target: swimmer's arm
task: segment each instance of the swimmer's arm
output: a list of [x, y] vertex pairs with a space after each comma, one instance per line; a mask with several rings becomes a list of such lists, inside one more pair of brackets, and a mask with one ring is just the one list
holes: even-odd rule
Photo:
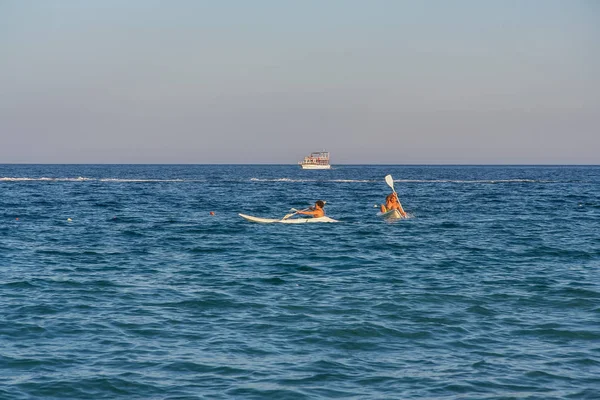
[[298, 214], [311, 215], [313, 215], [313, 217], [316, 213], [316, 211], [298, 211]]

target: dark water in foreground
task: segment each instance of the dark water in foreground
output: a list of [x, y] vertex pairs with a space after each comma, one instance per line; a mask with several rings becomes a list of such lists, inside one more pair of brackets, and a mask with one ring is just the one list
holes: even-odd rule
[[[302, 171], [296, 166], [230, 166], [0, 165], [0, 399], [305, 399], [326, 398], [391, 399], [600, 399], [600, 167], [339, 166], [329, 171]], [[237, 212], [266, 217], [282, 217], [291, 207], [302, 208], [319, 199], [327, 200], [327, 214], [343, 222], [337, 224], [263, 225], [242, 221]], [[414, 218], [389, 224], [377, 219], [374, 206], [389, 192], [382, 177], [392, 173], [404, 207]]]

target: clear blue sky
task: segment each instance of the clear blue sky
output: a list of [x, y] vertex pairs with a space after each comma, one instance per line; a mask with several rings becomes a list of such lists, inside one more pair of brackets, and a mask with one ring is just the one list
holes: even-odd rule
[[316, 1], [255, 0], [251, 1], [64, 0], [25, 1], [0, 0], [0, 163], [295, 163], [309, 152], [325, 148], [332, 152], [332, 163], [507, 163], [600, 164], [600, 0], [400, 1]]

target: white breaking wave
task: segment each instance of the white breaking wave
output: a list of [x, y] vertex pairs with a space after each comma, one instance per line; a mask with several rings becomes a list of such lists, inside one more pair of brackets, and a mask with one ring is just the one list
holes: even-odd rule
[[0, 181], [16, 181], [14, 182], [23, 181], [47, 181], [52, 182], [56, 181], [61, 182], [65, 182], [86, 181], [91, 181], [96, 179], [80, 177], [76, 178], [59, 178], [41, 177], [37, 178], [17, 177], [1, 177]]
[[443, 179], [433, 180], [424, 180], [418, 179], [414, 180], [408, 179], [398, 179], [393, 182], [408, 183], [548, 183], [552, 181], [535, 180], [527, 179], [510, 179], [488, 180], [447, 180]]
[[89, 181], [112, 182], [183, 182], [186, 180], [180, 179], [131, 179], [109, 178], [88, 178], [84, 177], [70, 178], [59, 178], [41, 177], [37, 178], [17, 177], [0, 177], [0, 181], [15, 182], [39, 181], [54, 182], [84, 182]]
[[[425, 179], [397, 179], [393, 182], [402, 183], [481, 183], [485, 184], [506, 183], [549, 183], [554, 181], [535, 180], [529, 179], [509, 179], [487, 180], [462, 180], [440, 179], [427, 180]], [[250, 181], [261, 182], [324, 182], [347, 183], [381, 183], [383, 180], [373, 179], [365, 179], [361, 180], [347, 179], [319, 180], [313, 179], [302, 179], [280, 178], [251, 178]]]
[[362, 183], [381, 182], [378, 180], [360, 180], [342, 179], [336, 179], [338, 180], [333, 180], [330, 182], [347, 183]]
[[100, 178], [102, 179], [98, 179], [98, 181], [103, 182], [183, 182], [186, 180], [180, 179], [129, 179], [107, 178]]
[[251, 178], [250, 181], [261, 182], [317, 182], [317, 180], [301, 179], [281, 178]]
[[[0, 182], [25, 182], [29, 181], [52, 182], [86, 182], [90, 181], [107, 182], [205, 182], [208, 180], [184, 179], [157, 179], [135, 178], [90, 178], [81, 176], [76, 178], [28, 177], [0, 177]], [[516, 183], [551, 183], [557, 181], [543, 180], [521, 179], [476, 180], [431, 179], [433, 180], [421, 179], [397, 179], [393, 182], [400, 183], [453, 183], [476, 184]], [[384, 183], [379, 179], [337, 179], [329, 180], [307, 179], [277, 178], [258, 178], [254, 177], [249, 180], [255, 182], [289, 182], [293, 183], [316, 182], [355, 183]]]
[[328, 180], [306, 179], [302, 179], [280, 178], [268, 178], [270, 179], [262, 178], [251, 178], [250, 181], [261, 182], [296, 182], [300, 183], [305, 182], [325, 182], [348, 183], [359, 183], [380, 182], [377, 180], [363, 180], [341, 179]]

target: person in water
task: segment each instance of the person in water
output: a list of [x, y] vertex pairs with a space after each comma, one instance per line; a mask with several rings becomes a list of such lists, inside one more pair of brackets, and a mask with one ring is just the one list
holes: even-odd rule
[[310, 208], [310, 210], [304, 211], [299, 211], [297, 212], [298, 214], [309, 215], [313, 217], [314, 218], [324, 217], [325, 215], [324, 209], [323, 209], [325, 205], [325, 201], [319, 200], [315, 202], [315, 206]]
[[380, 211], [383, 213], [393, 210], [398, 210], [402, 216], [406, 218], [407, 216], [406, 212], [404, 211], [402, 206], [398, 198], [397, 193], [393, 192], [386, 197], [386, 203], [385, 205], [381, 204]]

